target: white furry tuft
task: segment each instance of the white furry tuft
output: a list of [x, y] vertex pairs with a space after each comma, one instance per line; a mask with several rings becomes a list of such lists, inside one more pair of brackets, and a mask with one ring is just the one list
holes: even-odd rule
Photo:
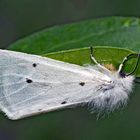
[[109, 113], [117, 109], [121, 106], [123, 106], [127, 105], [127, 103], [129, 96], [132, 91], [133, 85], [134, 76], [129, 76], [124, 78], [120, 77], [118, 73], [116, 71], [111, 77], [112, 80], [111, 83], [104, 83], [98, 86], [96, 90], [94, 93], [96, 92], [96, 97], [95, 95], [88, 104], [89, 104], [89, 109], [90, 107], [91, 112], [95, 112], [99, 115], [103, 113]]

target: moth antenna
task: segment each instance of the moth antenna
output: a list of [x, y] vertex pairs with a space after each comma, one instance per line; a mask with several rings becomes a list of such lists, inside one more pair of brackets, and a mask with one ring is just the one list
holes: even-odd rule
[[93, 54], [93, 47], [91, 45], [90, 50], [90, 58], [92, 61], [92, 62], [96, 64], [99, 68], [100, 69], [108, 73], [112, 72], [106, 68], [99, 63], [97, 61]]
[[125, 57], [124, 58], [120, 65], [119, 66], [118, 72], [119, 74], [122, 70], [125, 63], [128, 59], [130, 57], [134, 55], [137, 55], [135, 54], [130, 54]]
[[[138, 54], [138, 58], [137, 63], [135, 67], [134, 71], [137, 69], [139, 61], [140, 61], [140, 54]], [[140, 84], [140, 81], [134, 80], [134, 82]], [[136, 77], [136, 79], [140, 79], [140, 77]]]
[[138, 66], [140, 58], [140, 54], [137, 54], [138, 56], [137, 62], [133, 70], [133, 71], [126, 75], [127, 76], [132, 75], [136, 70]]
[[93, 47], [90, 47], [90, 58], [92, 61], [93, 62], [97, 65], [99, 65], [99, 64], [95, 58], [93, 54]]
[[[119, 66], [118, 73], [123, 76], [124, 74], [124, 78], [126, 76], [132, 75], [136, 70], [137, 69], [140, 58], [140, 54], [136, 54], [132, 53], [132, 54], [127, 55], [123, 60]], [[137, 62], [133, 70], [131, 70], [133, 71], [127, 74], [123, 73], [122, 68], [123, 70], [123, 67], [126, 62], [126, 60], [127, 62], [129, 58], [133, 56], [138, 56]]]

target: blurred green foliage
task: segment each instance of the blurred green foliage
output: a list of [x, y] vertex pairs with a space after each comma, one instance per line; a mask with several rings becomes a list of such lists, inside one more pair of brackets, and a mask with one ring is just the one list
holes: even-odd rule
[[[140, 138], [140, 109], [139, 111], [140, 101], [139, 103], [140, 96], [139, 92], [140, 90], [140, 86], [137, 84], [133, 90], [133, 95], [132, 95], [128, 106], [123, 110], [114, 112], [113, 114], [97, 120], [95, 115], [91, 115], [85, 108], [81, 108], [71, 109], [40, 115], [17, 121], [11, 121], [7, 119], [1, 113], [0, 118], [0, 140], [55, 140], [97, 140], [136, 140]], [[16, 0], [0, 0], [0, 48], [9, 46], [14, 41], [35, 31], [37, 31], [47, 26], [51, 26], [59, 24], [69, 23], [75, 21], [79, 21], [93, 18], [116, 15], [127, 16], [140, 16], [140, 12], [139, 8], [140, 2], [139, 0], [118, 0], [114, 1], [110, 0], [70, 0], [72, 1], [64, 0], [39, 0], [41, 1], [33, 0], [26, 0], [22, 1]], [[132, 37], [139, 39], [138, 35], [134, 33], [137, 32], [137, 26], [133, 33]], [[138, 50], [139, 49], [138, 44], [132, 41], [137, 47], [134, 49]], [[131, 45], [131, 38], [129, 41]], [[52, 49], [50, 52], [55, 50]], [[125, 30], [123, 32], [125, 35]], [[132, 46], [132, 51], [134, 48]], [[129, 46], [129, 42], [127, 45]]]
[[109, 16], [135, 16], [139, 17], [140, 16], [140, 12], [139, 8], [140, 2], [139, 0], [89, 0], [39, 0], [41, 1], [35, 0], [0, 0], [0, 48], [5, 47], [6, 47], [13, 42], [18, 39], [29, 34], [39, 30], [45, 27], [47, 27], [60, 24], [69, 23], [76, 21], [78, 21], [95, 18]]
[[94, 20], [88, 20], [84, 22], [75, 23], [61, 26], [56, 26], [52, 28], [45, 29], [32, 35], [26, 37], [10, 45], [9, 44], [9, 49], [13, 49], [11, 50], [26, 52], [41, 55], [50, 52], [54, 52], [62, 50], [77, 48], [87, 47], [92, 46], [110, 46], [115, 47], [128, 48], [135, 51], [138, 51], [140, 46], [140, 22], [139, 18], [135, 18], [115, 17], [107, 17], [109, 18], [105, 18]]

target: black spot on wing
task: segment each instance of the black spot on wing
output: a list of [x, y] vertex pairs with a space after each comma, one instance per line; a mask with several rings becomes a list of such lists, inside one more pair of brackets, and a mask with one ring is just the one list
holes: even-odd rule
[[111, 98], [107, 98], [105, 99], [107, 103], [109, 103], [110, 99]]
[[84, 86], [85, 84], [85, 82], [80, 82], [79, 85]]
[[26, 78], [26, 82], [28, 83], [32, 83], [33, 81], [30, 79]]
[[60, 103], [62, 104], [66, 104], [68, 102], [64, 101], [62, 102]]
[[42, 109], [38, 109], [39, 112], [43, 110]]
[[32, 66], [35, 67], [38, 65], [35, 63], [33, 63]]

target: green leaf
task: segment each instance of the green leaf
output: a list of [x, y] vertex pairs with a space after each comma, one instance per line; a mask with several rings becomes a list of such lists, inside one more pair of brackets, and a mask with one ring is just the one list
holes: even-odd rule
[[[118, 67], [124, 57], [128, 54], [127, 50], [109, 48], [105, 49], [104, 48], [110, 46], [115, 48], [117, 46], [121, 48], [128, 48], [134, 51], [138, 51], [140, 47], [140, 19], [136, 18], [116, 17], [108, 17], [110, 18], [105, 18], [94, 20], [87, 21], [79, 23], [75, 23], [61, 26], [57, 26], [52, 28], [46, 29], [22, 39], [9, 46], [9, 49], [30, 53], [36, 54], [43, 55], [47, 53], [76, 48], [82, 48], [87, 46], [88, 47], [92, 45], [105, 46], [97, 50], [97, 59], [100, 58], [99, 62], [104, 63], [103, 61], [106, 61], [108, 63], [112, 63], [117, 69]], [[89, 57], [88, 50], [86, 49], [78, 49], [80, 50], [75, 50], [55, 53], [50, 55], [50, 57], [56, 58], [56, 59], [73, 63], [80, 64], [78, 65], [89, 63]], [[131, 68], [134, 68], [136, 60], [132, 61], [129, 61], [128, 65], [125, 67], [125, 71], [129, 71], [134, 70]], [[137, 73], [139, 73], [140, 69], [139, 67]], [[96, 48], [95, 50], [95, 56], [96, 54]], [[103, 45], [108, 45], [106, 46]]]
[[122, 48], [128, 48], [134, 51], [138, 51], [140, 47], [140, 19], [138, 18], [116, 17], [108, 17], [110, 18], [105, 18], [94, 20], [85, 21], [83, 22], [70, 24], [66, 25], [56, 26], [51, 28], [45, 29], [44, 30], [24, 38], [16, 42], [9, 46], [9, 49], [17, 51], [28, 52], [28, 53], [39, 54], [41, 55], [47, 53], [76, 48], [88, 47], [92, 45], [99, 46], [110, 46], [114, 47], [116, 46]]
[[[105, 46], [98, 46], [94, 47], [94, 55], [98, 62], [102, 64], [103, 65], [109, 64], [113, 64], [113, 65], [115, 68], [117, 70], [120, 64], [125, 57], [129, 54], [134, 53], [133, 51], [126, 49], [116, 48]], [[61, 51], [53, 53], [44, 54], [43, 56], [49, 57], [54, 59], [62, 61], [67, 62], [74, 64], [83, 65], [88, 64], [86, 65], [92, 64], [92, 63], [90, 59], [90, 48], [83, 48], [81, 49], [76, 49], [64, 51]], [[137, 58], [133, 59], [128, 60], [128, 61], [124, 67], [124, 72], [128, 73], [130, 72], [134, 69], [137, 59]], [[136, 72], [138, 73], [135, 75], [140, 76], [140, 68], [139, 66]]]

